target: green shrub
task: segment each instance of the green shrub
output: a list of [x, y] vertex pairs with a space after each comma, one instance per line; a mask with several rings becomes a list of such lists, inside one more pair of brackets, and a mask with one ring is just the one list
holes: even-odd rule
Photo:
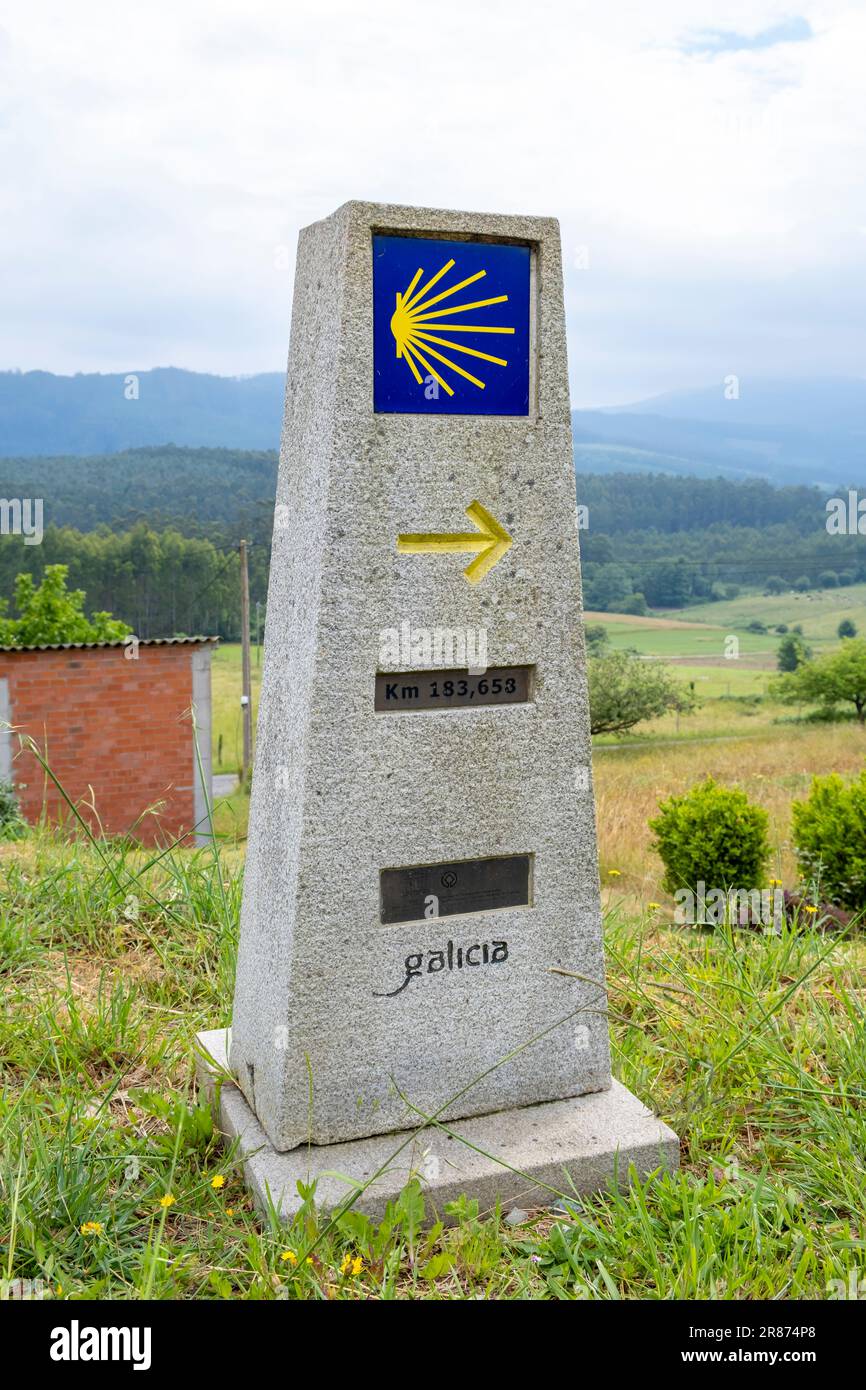
[[795, 630], [784, 636], [779, 645], [777, 655], [777, 666], [779, 671], [786, 673], [795, 671], [811, 659], [812, 651]]
[[0, 780], [0, 840], [19, 838], [27, 829], [26, 823], [22, 817], [14, 788], [11, 784]]
[[792, 803], [793, 840], [798, 861], [803, 877], [815, 879], [821, 894], [836, 904], [857, 910], [866, 907], [866, 769], [857, 778], [848, 784], [837, 774], [813, 777], [808, 799]]
[[656, 837], [653, 846], [665, 866], [664, 888], [671, 894], [682, 888], [694, 890], [699, 881], [714, 888], [749, 890], [762, 885], [764, 870], [770, 851], [766, 833], [768, 819], [766, 811], [751, 804], [743, 792], [717, 785], [713, 778], [709, 777], [682, 796], [673, 796], [659, 805], [659, 815], [648, 823]]

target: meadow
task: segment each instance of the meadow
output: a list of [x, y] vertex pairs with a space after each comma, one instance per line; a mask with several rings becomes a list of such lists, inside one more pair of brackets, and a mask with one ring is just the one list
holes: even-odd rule
[[233, 1151], [221, 1148], [192, 1080], [195, 1030], [228, 1023], [241, 884], [239, 854], [230, 850], [173, 851], [161, 857], [38, 831], [0, 849], [3, 1083], [0, 1118], [0, 1278], [41, 1281], [44, 1296], [59, 1299], [405, 1299], [836, 1298], [857, 1283], [864, 1260], [863, 974], [866, 952], [862, 937], [824, 934], [810, 925], [775, 936], [670, 930], [648, 906], [638, 912], [609, 901], [605, 923], [615, 1073], [681, 1135], [681, 1171], [578, 1200], [564, 1190], [552, 1212], [481, 1210], [467, 1200], [433, 1212], [419, 1174], [381, 1224], [348, 1211], [334, 1222], [316, 1212], [313, 1193], [290, 1229], [252, 1209]]
[[[0, 847], [0, 1056], [0, 1278], [41, 1280], [47, 1296], [63, 1299], [685, 1299], [838, 1298], [857, 1284], [866, 1263], [864, 1066], [866, 938], [856, 923], [844, 932], [827, 930], [821, 917], [784, 926], [781, 935], [675, 926], [647, 823], [661, 799], [708, 775], [741, 787], [769, 813], [773, 856], [767, 874], [797, 884], [790, 842], [790, 807], [816, 772], [860, 770], [866, 736], [854, 723], [814, 724], [766, 700], [767, 669], [695, 661], [691, 628], [672, 618], [659, 627], [626, 619], [609, 625], [668, 635], [680, 679], [695, 681], [701, 708], [595, 744], [594, 766], [615, 1074], [681, 1135], [681, 1171], [578, 1200], [564, 1190], [550, 1212], [482, 1210], [469, 1201], [434, 1212], [420, 1173], [381, 1224], [349, 1211], [334, 1221], [317, 1212], [313, 1193], [290, 1229], [253, 1209], [234, 1152], [219, 1145], [209, 1109], [196, 1096], [192, 1055], [195, 1031], [229, 1023], [248, 803], [242, 788], [216, 804], [214, 845], [159, 853], [39, 829]], [[214, 727], [225, 771], [238, 766], [240, 648], [224, 645], [214, 659]]]
[[[836, 644], [838, 624], [845, 618], [852, 620], [861, 633], [866, 632], [866, 583], [843, 587], [769, 595], [758, 591], [744, 592], [735, 599], [695, 605], [669, 611], [660, 610], [645, 617], [586, 611], [585, 622], [604, 625], [613, 648], [633, 648], [643, 654], [671, 661], [708, 663], [724, 668], [738, 665], [725, 658], [725, 639], [734, 634], [738, 639], [741, 658], [751, 666], [773, 669], [780, 636], [774, 630], [778, 625], [802, 626], [805, 641], [818, 652]], [[757, 619], [769, 629], [766, 633], [749, 632], [748, 625]]]

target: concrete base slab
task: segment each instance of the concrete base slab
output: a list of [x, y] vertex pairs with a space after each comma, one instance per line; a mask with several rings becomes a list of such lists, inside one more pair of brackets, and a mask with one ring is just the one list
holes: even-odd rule
[[377, 1220], [413, 1175], [420, 1179], [430, 1209], [445, 1220], [444, 1206], [463, 1194], [478, 1200], [481, 1212], [496, 1204], [536, 1207], [605, 1188], [614, 1177], [625, 1188], [632, 1163], [642, 1178], [657, 1169], [676, 1170], [679, 1150], [678, 1137], [615, 1079], [607, 1091], [449, 1122], [448, 1132], [436, 1126], [321, 1146], [305, 1145], [285, 1153], [274, 1149], [244, 1097], [227, 1075], [229, 1029], [197, 1034], [197, 1073], [200, 1086], [217, 1106], [216, 1124], [229, 1141], [237, 1140], [247, 1183], [259, 1208], [266, 1209], [269, 1197], [284, 1219], [290, 1219], [302, 1204], [296, 1185], [316, 1180], [316, 1202], [326, 1212], [348, 1201], [357, 1187], [379, 1174], [352, 1205]]

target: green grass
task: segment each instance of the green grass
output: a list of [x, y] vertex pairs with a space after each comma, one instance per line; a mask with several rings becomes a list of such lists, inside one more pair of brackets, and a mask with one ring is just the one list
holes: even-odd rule
[[[240, 772], [242, 760], [242, 725], [240, 700], [242, 687], [241, 643], [224, 643], [219, 646], [212, 660], [212, 695], [213, 767], [215, 773]], [[251, 675], [254, 731], [261, 681], [261, 665], [256, 663], [256, 651], [254, 647], [251, 656]]]
[[605, 626], [611, 647], [615, 649], [632, 648], [645, 655], [665, 659], [686, 657], [716, 662], [721, 665], [734, 664], [725, 660], [725, 640], [730, 635], [737, 635], [741, 655], [765, 656], [769, 660], [773, 659], [779, 638], [775, 635], [750, 633], [734, 628], [717, 627], [695, 628], [667, 628], [645, 627], [635, 624], [605, 622], [604, 617], [592, 617], [591, 622]]
[[[672, 931], [650, 914], [609, 910], [606, 922], [614, 1064], [617, 1075], [682, 1136], [682, 1172], [528, 1217], [517, 1227], [464, 1201], [447, 1213], [432, 1213], [420, 1179], [411, 1184], [387, 1222], [375, 1224], [349, 1211], [333, 1227], [316, 1212], [313, 1195], [291, 1230], [253, 1211], [234, 1155], [220, 1146], [193, 1083], [192, 1040], [196, 1029], [228, 1023], [243, 861], [237, 850], [176, 852], [156, 862], [142, 851], [70, 841], [41, 832], [0, 848], [0, 913], [3, 1085], [0, 1114], [0, 1278], [43, 1279], [56, 1297], [263, 1299], [302, 1298], [818, 1298], [864, 1263], [866, 1191], [863, 1054], [864, 1048], [863, 942], [806, 931], [777, 937]], [[422, 1216], [454, 1219], [422, 1230]]]
[[701, 700], [762, 697], [766, 695], [768, 683], [775, 675], [775, 671], [745, 668], [733, 660], [718, 666], [691, 666], [684, 664], [672, 665], [671, 670], [676, 678], [686, 683], [694, 682], [696, 693]]
[[[820, 645], [836, 643], [838, 623], [844, 618], [851, 618], [861, 632], [866, 632], [866, 583], [832, 589], [812, 590], [805, 594], [784, 593], [775, 597], [758, 593], [745, 593], [733, 600], [705, 604], [669, 612], [670, 617], [714, 624], [733, 632], [741, 632], [755, 617], [771, 627], [784, 623], [790, 627], [801, 623], [807, 641]], [[778, 640], [777, 635], [773, 634], [773, 646]]]
[[[650, 621], [621, 615], [589, 613], [586, 622], [605, 626], [612, 648], [633, 648], [644, 655], [667, 659], [702, 661], [727, 670], [737, 664], [725, 656], [725, 639], [732, 634], [738, 638], [740, 657], [774, 669], [780, 636], [774, 629], [781, 624], [802, 626], [805, 640], [819, 651], [837, 644], [837, 627], [844, 617], [853, 620], [860, 633], [866, 633], [866, 583], [842, 588], [770, 596], [757, 592], [745, 593], [736, 599], [653, 613]], [[758, 619], [770, 630], [765, 633], [748, 632], [748, 623]]]

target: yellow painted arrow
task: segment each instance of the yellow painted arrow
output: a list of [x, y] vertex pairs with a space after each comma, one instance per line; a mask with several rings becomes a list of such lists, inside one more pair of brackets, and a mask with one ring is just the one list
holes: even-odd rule
[[473, 501], [466, 509], [466, 513], [478, 529], [474, 532], [462, 533], [420, 533], [400, 534], [397, 539], [397, 550], [402, 553], [473, 553], [477, 556], [464, 570], [465, 577], [471, 583], [478, 583], [498, 562], [510, 548], [513, 543], [511, 536], [478, 501]]

